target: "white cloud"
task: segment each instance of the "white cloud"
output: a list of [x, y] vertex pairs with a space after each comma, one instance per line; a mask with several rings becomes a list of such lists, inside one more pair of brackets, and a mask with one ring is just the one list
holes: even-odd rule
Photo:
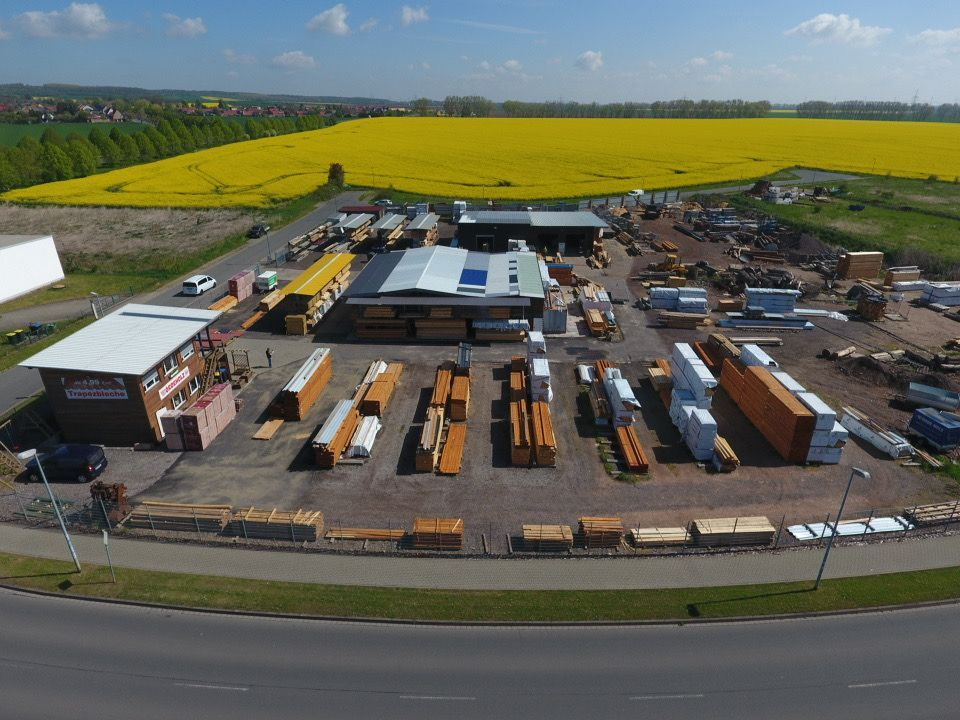
[[0, 40], [4, 40], [9, 38], [10, 37], [10, 33], [3, 30], [2, 26], [0, 26]]
[[562, 58], [558, 57], [553, 57], [547, 60], [548, 64], [553, 65], [558, 65], [562, 63]]
[[710, 59], [717, 61], [726, 61], [732, 59], [734, 56], [734, 54], [730, 52], [718, 50], [710, 55]]
[[807, 37], [816, 42], [834, 42], [846, 44], [865, 46], [873, 45], [892, 32], [891, 28], [863, 25], [858, 18], [852, 18], [845, 14], [836, 15], [828, 13], [822, 13], [786, 31], [785, 34]]
[[482, 70], [486, 71], [490, 70], [491, 66], [489, 62], [487, 60], [483, 60], [478, 64], [478, 68]]
[[728, 65], [721, 65], [715, 69], [712, 73], [705, 75], [703, 79], [707, 82], [715, 83], [719, 83], [729, 79], [733, 73], [732, 67]]
[[943, 30], [927, 29], [909, 38], [913, 43], [939, 47], [949, 45], [960, 44], [960, 27], [947, 30]]
[[173, 37], [180, 37], [191, 38], [200, 36], [207, 33], [207, 29], [203, 20], [201, 17], [189, 18], [183, 18], [171, 13], [165, 13], [162, 17], [168, 22], [167, 35]]
[[249, 54], [238, 53], [232, 49], [228, 48], [223, 50], [223, 55], [228, 64], [243, 65], [248, 65], [256, 63], [256, 57]]
[[701, 57], [695, 57], [688, 60], [687, 64], [692, 67], [702, 67], [708, 65], [708, 59]]
[[510, 59], [505, 61], [502, 66], [505, 71], [513, 73], [516, 73], [521, 71], [523, 67], [521, 63], [514, 59]]
[[359, 32], [367, 32], [371, 30], [377, 26], [380, 20], [376, 17], [371, 17], [359, 26]]
[[416, 8], [406, 5], [401, 7], [401, 25], [407, 26], [429, 20], [429, 16], [426, 5]]
[[421, 69], [426, 70], [431, 70], [431, 66], [428, 62], [424, 61], [420, 63], [420, 65]]
[[45, 11], [29, 11], [16, 16], [15, 21], [27, 35], [35, 37], [74, 37], [91, 39], [101, 37], [112, 31], [116, 27], [107, 17], [102, 7], [95, 3], [79, 3], [73, 2], [63, 10]]
[[315, 16], [306, 24], [306, 29], [310, 31], [315, 31], [320, 30], [335, 35], [346, 35], [350, 33], [350, 29], [347, 23], [348, 11], [346, 7], [343, 3], [339, 3]]
[[588, 50], [579, 55], [574, 64], [579, 68], [590, 72], [594, 72], [600, 69], [604, 63], [601, 51]]
[[312, 57], [299, 50], [282, 53], [274, 57], [270, 63], [275, 67], [290, 72], [302, 71], [312, 69], [317, 66], [316, 60]]

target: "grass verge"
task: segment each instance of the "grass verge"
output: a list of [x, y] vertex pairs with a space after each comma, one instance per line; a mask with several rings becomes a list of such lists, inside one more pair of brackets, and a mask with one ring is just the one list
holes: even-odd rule
[[960, 598], [960, 567], [935, 570], [825, 581], [819, 592], [810, 591], [811, 582], [739, 586], [629, 591], [450, 591], [288, 583], [157, 572], [117, 568], [117, 584], [112, 584], [107, 567], [85, 563], [83, 574], [76, 574], [68, 563], [0, 553], [0, 577], [4, 584], [70, 596], [116, 599], [216, 609], [349, 617], [454, 621], [607, 621], [674, 620], [801, 613], [880, 607]]
[[0, 372], [13, 366], [86, 326], [94, 321], [92, 315], [58, 324], [57, 331], [41, 340], [28, 345], [16, 346], [5, 344], [0, 344]]

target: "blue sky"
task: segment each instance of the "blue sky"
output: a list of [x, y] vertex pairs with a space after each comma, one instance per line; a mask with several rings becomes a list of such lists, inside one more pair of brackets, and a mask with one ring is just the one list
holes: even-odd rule
[[488, 0], [402, 3], [383, 0], [347, 0], [343, 2], [127, 0], [80, 3], [4, 0], [0, 5], [0, 82], [54, 82], [170, 88], [371, 96], [408, 100], [422, 95], [439, 99], [449, 94], [481, 94], [494, 99], [608, 101], [736, 97], [784, 102], [854, 99], [920, 100], [934, 103], [960, 101], [960, 1], [779, 3], [733, 0], [711, 2], [600, 0]]

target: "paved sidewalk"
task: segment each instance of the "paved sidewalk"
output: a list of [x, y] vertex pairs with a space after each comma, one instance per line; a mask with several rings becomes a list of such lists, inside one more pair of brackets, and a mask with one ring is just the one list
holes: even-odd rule
[[[477, 590], [544, 589], [646, 589], [796, 581], [814, 578], [822, 555], [815, 549], [705, 556], [629, 558], [476, 559], [361, 556], [257, 550], [154, 542], [112, 537], [111, 552], [115, 566], [142, 569], [271, 580], [354, 585]], [[826, 577], [842, 577], [939, 568], [960, 565], [960, 534], [834, 548]], [[70, 559], [59, 531], [32, 529], [9, 523], [0, 523], [0, 551], [47, 558]], [[105, 564], [104, 550], [99, 536], [75, 535], [75, 542], [81, 561]]]

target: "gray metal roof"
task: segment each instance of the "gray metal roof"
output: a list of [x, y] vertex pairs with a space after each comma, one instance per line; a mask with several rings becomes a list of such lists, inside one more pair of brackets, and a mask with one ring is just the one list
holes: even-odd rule
[[462, 214], [458, 222], [460, 224], [520, 225], [535, 227], [563, 227], [608, 228], [608, 224], [593, 213], [588, 211], [498, 211], [478, 210]]
[[21, 244], [31, 242], [38, 240], [50, 238], [50, 235], [0, 235], [0, 248], [10, 247]]
[[439, 220], [439, 216], [433, 213], [424, 213], [416, 216], [405, 229], [410, 230], [428, 230], [436, 226]]
[[479, 210], [465, 213], [460, 216], [458, 224], [471, 224], [475, 223], [490, 224], [507, 224], [530, 225], [529, 211], [501, 211]]
[[55, 369], [140, 376], [147, 373], [222, 315], [219, 311], [140, 304], [128, 304], [20, 363], [22, 367]]
[[395, 229], [406, 219], [404, 215], [398, 214], [387, 214], [373, 224], [371, 229], [374, 231], [384, 230], [391, 231]]
[[341, 229], [355, 229], [364, 225], [374, 219], [374, 215], [366, 213], [351, 215], [344, 219], [335, 227]]

